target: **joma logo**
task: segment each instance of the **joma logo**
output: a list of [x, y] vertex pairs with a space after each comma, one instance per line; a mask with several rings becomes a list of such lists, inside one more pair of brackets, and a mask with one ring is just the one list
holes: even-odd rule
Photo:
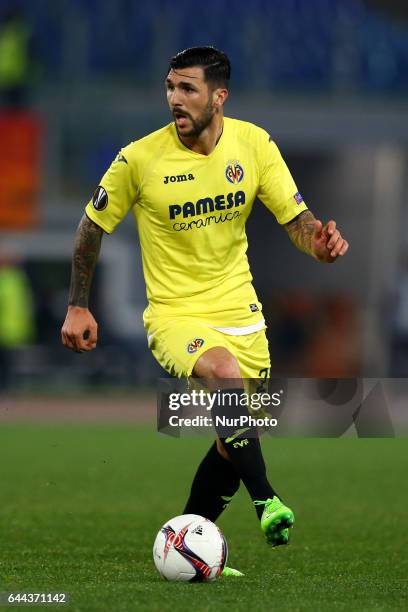
[[184, 174], [168, 176], [165, 176], [164, 179], [163, 183], [165, 184], [179, 182], [190, 181], [195, 179], [194, 175], [190, 173], [191, 174]]

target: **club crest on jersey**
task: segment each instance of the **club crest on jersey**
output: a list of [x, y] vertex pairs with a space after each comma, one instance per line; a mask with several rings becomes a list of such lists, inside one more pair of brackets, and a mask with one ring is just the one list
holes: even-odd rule
[[204, 344], [204, 339], [200, 338], [196, 338], [188, 344], [187, 348], [187, 352], [191, 354], [192, 354], [198, 351]]
[[98, 186], [94, 193], [92, 201], [94, 209], [97, 211], [101, 211], [105, 209], [107, 207], [108, 201], [108, 196], [105, 190], [102, 186]]
[[225, 175], [228, 181], [233, 184], [237, 184], [241, 182], [244, 176], [244, 171], [241, 165], [235, 160], [229, 162], [227, 166], [225, 171]]

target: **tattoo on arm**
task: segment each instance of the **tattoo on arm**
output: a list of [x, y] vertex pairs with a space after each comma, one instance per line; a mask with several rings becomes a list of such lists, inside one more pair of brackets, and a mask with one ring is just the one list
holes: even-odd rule
[[80, 222], [76, 233], [72, 263], [71, 282], [69, 296], [69, 305], [79, 306], [84, 308], [88, 308], [88, 301], [93, 274], [100, 250], [103, 233], [102, 229], [92, 221], [84, 214]]
[[284, 226], [292, 242], [297, 248], [305, 253], [313, 256], [312, 245], [312, 239], [314, 232], [314, 226], [315, 216], [309, 211], [303, 211], [293, 220], [288, 223]]

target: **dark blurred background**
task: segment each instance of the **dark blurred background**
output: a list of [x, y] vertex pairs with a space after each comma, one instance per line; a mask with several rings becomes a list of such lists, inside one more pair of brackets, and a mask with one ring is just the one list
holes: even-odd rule
[[206, 2], [155, 0], [148, 2], [92, 0], [0, 0], [0, 388], [19, 390], [148, 386], [162, 372], [149, 354], [141, 317], [146, 301], [138, 243], [132, 219], [126, 220], [112, 237], [105, 237], [92, 295], [92, 309], [100, 323], [100, 346], [92, 355], [73, 355], [60, 345], [60, 327], [65, 317], [73, 236], [83, 209], [119, 148], [170, 121], [162, 85], [170, 56], [189, 45], [212, 44], [227, 52], [232, 62], [231, 94], [225, 114], [252, 121], [269, 131], [280, 148], [309, 207], [322, 222], [334, 217], [351, 245], [348, 256], [333, 266], [319, 265], [297, 251], [261, 203], [256, 204], [248, 225], [249, 255], [256, 286], [267, 320], [274, 375], [337, 377], [361, 376], [406, 377], [408, 362], [408, 261], [406, 192], [408, 171], [408, 7], [406, 2], [347, 0], [212, 0]]

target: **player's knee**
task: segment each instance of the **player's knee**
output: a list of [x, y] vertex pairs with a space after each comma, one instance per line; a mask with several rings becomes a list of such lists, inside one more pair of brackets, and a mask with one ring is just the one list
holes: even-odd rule
[[199, 359], [196, 364], [193, 371], [193, 375], [202, 378], [222, 380], [237, 379], [241, 379], [241, 375], [239, 365], [236, 359], [228, 350], [223, 347], [214, 347], [205, 352]]
[[211, 377], [218, 379], [236, 379], [241, 378], [240, 368], [236, 359], [231, 354], [227, 353], [220, 359], [214, 360], [211, 365]]

